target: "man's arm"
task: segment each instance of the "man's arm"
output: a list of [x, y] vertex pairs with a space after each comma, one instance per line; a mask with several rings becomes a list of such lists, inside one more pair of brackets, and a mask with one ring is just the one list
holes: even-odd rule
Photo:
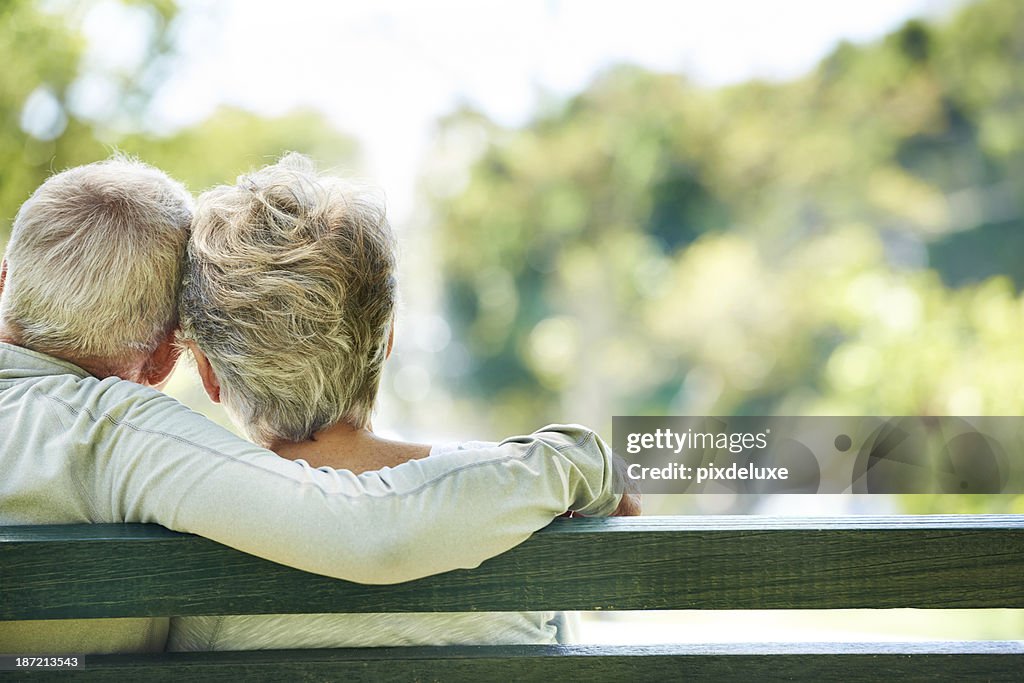
[[249, 553], [308, 571], [359, 582], [381, 584], [400, 582], [458, 568], [469, 568], [522, 542], [568, 508], [595, 515], [612, 513], [620, 500], [613, 490], [611, 450], [593, 432], [577, 426], [551, 426], [532, 435], [507, 440], [494, 449], [456, 451], [357, 476], [345, 471], [312, 468], [302, 463], [285, 460], [235, 436], [169, 398], [152, 392], [112, 420], [96, 416], [98, 473], [94, 483], [94, 496], [107, 496], [116, 517], [128, 522], [149, 522], [201, 535]]

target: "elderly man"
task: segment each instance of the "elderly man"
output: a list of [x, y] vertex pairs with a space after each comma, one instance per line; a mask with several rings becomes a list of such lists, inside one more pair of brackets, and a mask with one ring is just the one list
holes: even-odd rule
[[[614, 492], [611, 454], [599, 438], [575, 439], [579, 432], [552, 427], [485, 452], [461, 450], [399, 464], [385, 452], [375, 464], [394, 468], [360, 475], [285, 459], [235, 436], [154, 389], [166, 380], [175, 363], [176, 295], [191, 216], [191, 198], [184, 188], [154, 168], [124, 158], [70, 169], [47, 180], [21, 208], [15, 220], [0, 280], [0, 524], [147, 522], [202, 535], [249, 553], [323, 575], [370, 583], [394, 583], [461, 567], [471, 567], [516, 545], [568, 508], [595, 515], [612, 513], [621, 498]], [[0, 623], [0, 652], [97, 652], [159, 650], [165, 645], [166, 619]]]

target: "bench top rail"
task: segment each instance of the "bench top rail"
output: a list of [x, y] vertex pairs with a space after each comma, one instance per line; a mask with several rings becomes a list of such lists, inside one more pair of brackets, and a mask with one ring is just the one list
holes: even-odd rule
[[[178, 654], [85, 656], [85, 669], [75, 672], [74, 680], [180, 681], [185, 678], [207, 681], [355, 680], [390, 681], [476, 681], [496, 679], [522, 681], [583, 680], [589, 681], [662, 680], [769, 681], [818, 680], [868, 681], [891, 680], [914, 681], [957, 680], [1019, 681], [1024, 643], [1007, 641], [975, 642], [889, 643], [785, 643], [628, 646], [469, 646], [377, 648], [326, 650], [182, 653]], [[59, 670], [53, 678], [66, 679], [68, 672]]]
[[560, 519], [516, 548], [472, 570], [461, 570], [398, 585], [368, 586], [336, 580], [277, 565], [196, 536], [176, 533], [154, 525], [123, 524], [0, 527], [0, 620], [271, 613], [555, 610], [936, 608], [1024, 608], [1024, 517], [1008, 515], [936, 515], [932, 516], [781, 518], [742, 516]]

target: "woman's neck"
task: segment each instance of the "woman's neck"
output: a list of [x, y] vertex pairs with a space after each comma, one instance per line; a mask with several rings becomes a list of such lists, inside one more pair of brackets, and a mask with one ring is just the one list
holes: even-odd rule
[[410, 460], [426, 457], [430, 451], [429, 445], [411, 443], [389, 440], [377, 436], [369, 428], [357, 429], [343, 422], [317, 432], [311, 440], [299, 442], [280, 441], [270, 444], [269, 448], [283, 457], [294, 460], [303, 459], [314, 467], [328, 467], [347, 470], [358, 473], [396, 466]]

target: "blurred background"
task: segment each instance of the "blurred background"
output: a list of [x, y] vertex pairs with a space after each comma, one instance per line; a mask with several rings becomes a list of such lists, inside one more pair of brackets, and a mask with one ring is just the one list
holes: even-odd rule
[[[421, 441], [497, 439], [555, 422], [587, 423], [610, 436], [612, 415], [1021, 415], [1024, 399], [1024, 4], [1016, 0], [867, 0], [827, 4], [811, 0], [597, 3], [556, 1], [327, 3], [190, 0], [5, 0], [0, 8], [0, 238], [5, 239], [18, 207], [49, 173], [125, 151], [164, 169], [198, 193], [297, 149], [329, 168], [382, 186], [402, 245], [402, 308], [375, 426], [385, 434]], [[649, 497], [649, 513], [749, 513], [1024, 512], [1024, 496]], [[723, 615], [695, 615], [657, 615], [628, 630], [614, 617], [588, 622], [591, 639], [743, 639], [748, 632], [874, 634], [883, 628], [871, 613], [828, 616], [746, 614], [743, 629]], [[883, 625], [901, 637], [1022, 637], [1024, 616], [1014, 611], [917, 616], [911, 612]], [[174, 395], [226, 424], [226, 418], [208, 403], [189, 367], [171, 384]]]

